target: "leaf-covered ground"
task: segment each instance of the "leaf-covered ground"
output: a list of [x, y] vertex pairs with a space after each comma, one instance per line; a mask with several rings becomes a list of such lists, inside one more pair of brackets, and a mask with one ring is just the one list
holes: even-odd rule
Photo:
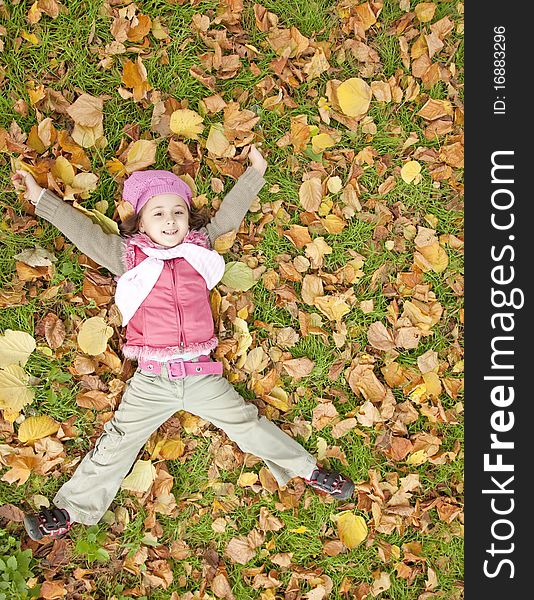
[[[269, 0], [259, 4], [237, 0], [68, 1], [0, 2], [0, 243], [0, 598], [153, 599], [225, 598], [273, 600], [373, 598], [394, 599], [463, 598], [463, 3], [439, 1]], [[108, 513], [97, 527], [76, 527], [69, 539], [38, 544], [25, 537], [20, 511], [45, 505], [93, 444], [117, 405], [133, 369], [121, 356], [120, 316], [113, 302], [114, 280], [40, 218], [9, 180], [18, 167], [111, 231], [129, 214], [120, 194], [125, 175], [142, 168], [172, 169], [194, 186], [195, 204], [214, 210], [245, 168], [249, 143], [256, 143], [268, 160], [267, 181], [238, 232], [219, 238], [217, 248], [229, 263], [225, 278], [211, 297], [220, 343], [216, 354], [239, 392], [328, 466], [342, 469], [358, 483], [352, 501], [341, 503], [315, 493], [296, 478], [282, 491], [257, 457], [243, 454], [221, 431], [187, 413], [178, 413], [151, 438]]]

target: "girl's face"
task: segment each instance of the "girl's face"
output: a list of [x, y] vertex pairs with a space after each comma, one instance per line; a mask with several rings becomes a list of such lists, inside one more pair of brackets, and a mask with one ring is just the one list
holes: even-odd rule
[[139, 224], [139, 231], [148, 235], [153, 242], [165, 247], [173, 247], [181, 243], [189, 231], [189, 211], [186, 203], [181, 197], [176, 194], [167, 193], [154, 196], [144, 205], [141, 211], [141, 218]]

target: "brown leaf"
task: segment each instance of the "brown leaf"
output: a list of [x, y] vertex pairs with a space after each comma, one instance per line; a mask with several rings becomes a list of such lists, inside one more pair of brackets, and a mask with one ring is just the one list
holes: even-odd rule
[[41, 587], [40, 592], [40, 597], [46, 600], [56, 600], [64, 597], [67, 595], [67, 591], [64, 586], [64, 582], [48, 581], [44, 581]]
[[303, 248], [304, 246], [312, 241], [308, 228], [298, 225], [294, 224], [290, 226], [289, 230], [284, 231], [284, 236], [292, 241], [295, 246], [299, 249]]
[[417, 348], [421, 334], [421, 330], [416, 327], [401, 327], [395, 331], [395, 343], [396, 347], [402, 348], [409, 349]]
[[283, 361], [283, 367], [287, 373], [297, 381], [311, 373], [315, 365], [314, 361], [310, 360], [311, 359], [304, 357]]
[[430, 349], [421, 355], [417, 358], [417, 364], [422, 374], [427, 373], [436, 369], [439, 365], [437, 352], [431, 349]]
[[21, 509], [17, 507], [12, 504], [3, 504], [0, 508], [0, 519], [6, 519], [11, 522], [23, 522], [24, 513]]
[[328, 556], [337, 556], [342, 553], [346, 551], [346, 546], [339, 540], [328, 540], [323, 546], [323, 553]]
[[362, 425], [367, 427], [371, 427], [375, 425], [375, 423], [380, 422], [383, 420], [378, 410], [370, 401], [366, 401], [360, 408], [357, 415], [357, 421]]
[[112, 404], [110, 400], [106, 394], [98, 390], [90, 390], [88, 391], [82, 392], [76, 396], [76, 401], [77, 405], [83, 408], [89, 408], [99, 410], [109, 409]]
[[133, 27], [131, 23], [127, 33], [127, 37], [128, 41], [136, 43], [141, 43], [150, 31], [152, 26], [152, 22], [149, 16], [141, 14], [137, 14], [133, 22], [137, 22]]
[[103, 102], [102, 98], [92, 96], [84, 93], [80, 95], [76, 101], [68, 107], [67, 112], [75, 122], [85, 127], [95, 127], [101, 124], [103, 117]]
[[390, 448], [388, 454], [392, 459], [398, 461], [402, 461], [413, 449], [413, 445], [411, 441], [405, 438], [401, 437], [394, 436], [391, 441]]
[[225, 554], [233, 563], [238, 563], [244, 565], [252, 559], [255, 555], [255, 549], [251, 547], [247, 538], [243, 537], [232, 538], [226, 547]]
[[217, 598], [223, 598], [227, 600], [234, 600], [235, 596], [233, 595], [231, 587], [225, 574], [220, 571], [213, 579], [211, 583], [211, 589]]
[[369, 343], [377, 349], [386, 351], [391, 350], [395, 347], [395, 342], [391, 333], [386, 328], [381, 321], [375, 321], [369, 328], [367, 334]]
[[346, 377], [350, 387], [357, 394], [362, 394], [365, 399], [374, 402], [378, 402], [384, 400], [386, 396], [387, 389], [377, 378], [373, 370], [372, 365], [364, 364], [357, 364], [350, 369]]
[[266, 507], [260, 507], [259, 526], [262, 531], [278, 531], [285, 526], [283, 521], [272, 515]]
[[318, 210], [322, 200], [322, 184], [320, 178], [314, 177], [303, 182], [299, 189], [299, 199], [302, 207], [309, 212], [315, 212]]
[[305, 303], [314, 307], [316, 298], [324, 295], [323, 283], [321, 278], [315, 275], [305, 275], [302, 284], [301, 291], [302, 299]]
[[329, 402], [320, 403], [313, 411], [312, 425], [316, 430], [320, 430], [331, 423], [338, 416], [338, 412], [333, 403]]
[[58, 567], [69, 563], [72, 554], [70, 545], [67, 540], [63, 539], [56, 539], [53, 543], [52, 549], [46, 557], [46, 561], [47, 565], [54, 567]]
[[350, 417], [339, 422], [335, 424], [332, 428], [332, 436], [336, 439], [338, 439], [353, 429], [357, 426], [357, 419], [353, 417]]
[[[152, 88], [147, 79], [147, 72], [140, 55], [135, 63], [129, 60], [125, 60], [123, 73], [121, 81], [128, 88], [133, 89], [133, 99], [137, 102], [146, 97], [148, 90], [149, 92]], [[125, 97], [129, 97], [127, 93]]]
[[453, 116], [453, 110], [451, 102], [447, 100], [438, 100], [430, 98], [416, 114], [426, 120], [431, 121], [447, 116]]

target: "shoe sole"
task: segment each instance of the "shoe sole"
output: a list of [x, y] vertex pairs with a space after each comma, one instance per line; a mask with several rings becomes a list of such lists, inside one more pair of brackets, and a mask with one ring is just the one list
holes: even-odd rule
[[38, 525], [34, 516], [25, 514], [23, 518], [24, 527], [28, 535], [32, 540], [36, 541], [40, 541], [44, 536], [40, 532]]

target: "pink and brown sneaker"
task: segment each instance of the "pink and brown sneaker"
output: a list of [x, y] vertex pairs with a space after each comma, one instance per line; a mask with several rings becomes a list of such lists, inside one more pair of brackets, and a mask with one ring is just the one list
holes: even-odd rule
[[355, 488], [353, 481], [349, 478], [336, 471], [330, 472], [317, 465], [309, 479], [303, 479], [312, 487], [321, 492], [329, 494], [340, 500], [344, 500], [351, 497]]
[[68, 512], [64, 509], [54, 508], [50, 509], [43, 509], [37, 513], [26, 513], [24, 516], [24, 526], [29, 536], [32, 540], [39, 541], [45, 536], [53, 539], [57, 539], [63, 537], [71, 529], [72, 525]]

